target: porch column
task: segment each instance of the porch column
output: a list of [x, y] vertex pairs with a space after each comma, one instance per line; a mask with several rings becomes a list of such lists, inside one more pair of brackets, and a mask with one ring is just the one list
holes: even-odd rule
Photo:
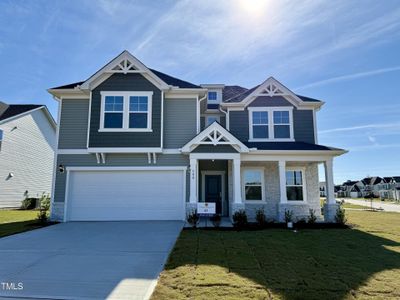
[[287, 203], [286, 181], [286, 161], [281, 160], [278, 164], [279, 164], [279, 172], [280, 196], [280, 203], [284, 204]]
[[240, 159], [233, 159], [233, 179], [234, 203], [242, 203], [241, 188], [241, 163]]
[[190, 159], [190, 195], [189, 202], [193, 204], [197, 203], [197, 184], [198, 164], [198, 160], [196, 159]]
[[334, 195], [334, 188], [333, 169], [333, 158], [331, 158], [324, 161], [325, 178], [326, 184], [326, 190], [327, 204], [336, 204], [336, 201]]

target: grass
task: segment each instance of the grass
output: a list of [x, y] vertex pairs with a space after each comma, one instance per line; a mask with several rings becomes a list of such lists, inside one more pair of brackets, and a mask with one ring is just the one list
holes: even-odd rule
[[38, 211], [24, 210], [0, 210], [0, 237], [2, 237], [10, 235], [43, 227], [43, 225], [38, 222], [37, 217]]
[[347, 211], [348, 221], [354, 225], [353, 229], [302, 230], [296, 233], [288, 230], [272, 229], [256, 231], [226, 231], [184, 230], [178, 240], [152, 296], [152, 300], [161, 299], [400, 299], [400, 215], [395, 213], [360, 211]]
[[368, 209], [369, 207], [367, 206], [355, 204], [349, 203], [346, 203], [342, 204], [343, 209], [344, 208], [359, 209]]

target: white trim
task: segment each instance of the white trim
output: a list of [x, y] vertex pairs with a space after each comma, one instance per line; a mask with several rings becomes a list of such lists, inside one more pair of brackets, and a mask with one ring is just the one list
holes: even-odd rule
[[[168, 89], [170, 86], [167, 84], [152, 72], [141, 62], [130, 53], [126, 50], [112, 60], [105, 66], [98, 71], [87, 80], [80, 86], [80, 89], [93, 89], [107, 79], [114, 73], [139, 73], [141, 74], [158, 88], [162, 90], [163, 89]], [[117, 66], [126, 61], [128, 61], [132, 64], [126, 69], [126, 64], [122, 70], [112, 70]]]
[[240, 161], [240, 154], [238, 153], [190, 153], [189, 157], [191, 158], [189, 159], [198, 159], [212, 160], [212, 159], [216, 160], [220, 160], [239, 159]]
[[224, 171], [217, 171], [207, 170], [203, 170], [202, 172], [201, 170], [202, 182], [202, 196], [201, 198], [202, 202], [205, 202], [205, 176], [208, 175], [217, 175], [221, 176], [221, 215], [223, 214], [225, 206], [226, 199], [225, 198], [225, 188], [226, 190], [225, 184], [225, 180], [226, 172]]
[[[307, 202], [307, 198], [306, 179], [306, 169], [305, 167], [297, 166], [286, 166], [285, 171], [301, 171], [302, 173], [302, 186], [303, 196], [303, 200], [287, 200], [286, 204], [306, 204]], [[287, 185], [285, 181], [285, 184], [284, 182], [286, 194], [287, 192]], [[293, 187], [295, 185], [288, 185]]]
[[[293, 112], [293, 106], [284, 106], [280, 107], [248, 107], [249, 121], [248, 127], [249, 129], [249, 142], [255, 142], [259, 141], [264, 142], [289, 141], [294, 141], [294, 135]], [[273, 115], [275, 111], [288, 111], [289, 115], [289, 124], [282, 124], [285, 125], [289, 125], [290, 133], [290, 138], [274, 138], [274, 127], [275, 125]], [[264, 124], [268, 127], [268, 138], [253, 138], [253, 112], [267, 112], [268, 116], [268, 124]]]
[[[128, 91], [130, 92], [122, 91], [101, 91], [101, 106], [100, 119], [99, 132], [152, 132], [152, 101], [153, 91]], [[123, 112], [115, 112], [118, 113], [122, 113], [123, 119], [123, 124], [122, 128], [104, 128], [105, 104], [105, 97], [108, 96], [123, 97]], [[147, 112], [141, 112], [147, 114], [147, 128], [130, 128], [129, 126], [130, 104], [130, 96], [146, 96], [148, 101], [147, 106]]]
[[62, 155], [65, 154], [87, 154], [89, 153], [87, 149], [58, 149], [57, 153]]
[[53, 171], [52, 178], [51, 199], [51, 203], [50, 214], [52, 215], [53, 210], [55, 201], [55, 189], [56, 179], [58, 168], [57, 169], [58, 160], [58, 156], [59, 130], [60, 125], [59, 127], [61, 117], [61, 113], [62, 99], [59, 99], [57, 114], [57, 122], [58, 126], [56, 128], [56, 139], [54, 152]]
[[[185, 145], [182, 148], [182, 152], [189, 153], [194, 150], [197, 146], [202, 145], [230, 145], [236, 149], [240, 152], [249, 152], [249, 149], [240, 141], [218, 123], [214, 122], [195, 137]], [[209, 141], [205, 140], [209, 139]]]
[[[242, 198], [244, 203], [259, 203], [264, 204], [266, 203], [265, 184], [265, 178], [264, 174], [265, 172], [265, 168], [263, 167], [245, 167], [245, 166], [241, 168], [241, 188]], [[261, 190], [262, 196], [261, 200], [246, 200], [245, 186], [244, 173], [247, 171], [260, 171], [261, 173]]]
[[88, 149], [89, 145], [89, 140], [91, 124], [90, 125], [91, 119], [91, 113], [92, 97], [92, 91], [90, 91], [89, 107], [88, 116], [88, 120], [87, 135], [87, 139], [86, 146]]
[[170, 148], [168, 149], [164, 149], [162, 150], [162, 154], [181, 154], [181, 150], [178, 148]]
[[184, 166], [113, 166], [115, 167], [109, 166], [97, 167], [95, 166], [91, 167], [83, 166], [67, 166], [66, 169], [68, 171], [147, 171], [145, 170], [152, 171], [150, 170], [173, 171], [178, 170], [182, 171], [186, 171], [188, 167]]
[[315, 144], [318, 144], [318, 137], [317, 124], [316, 115], [316, 111], [317, 110], [313, 109], [313, 119], [314, 135], [314, 140]]
[[163, 148], [164, 138], [164, 91], [161, 91], [161, 128], [160, 147]]
[[90, 147], [87, 149], [88, 153], [145, 153], [150, 152], [161, 153], [162, 149], [158, 147], [147, 148], [145, 147], [133, 147], [127, 148], [129, 147], [124, 148], [124, 147], [119, 148], [113, 147]]

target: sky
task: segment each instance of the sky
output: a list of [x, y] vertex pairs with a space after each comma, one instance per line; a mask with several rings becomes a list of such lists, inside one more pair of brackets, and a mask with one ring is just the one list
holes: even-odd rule
[[11, 104], [24, 103], [46, 104], [52, 113], [56, 115], [57, 103], [46, 90], [52, 87], [86, 79], [125, 49], [129, 51], [148, 66], [193, 83], [214, 83], [235, 84], [250, 88], [273, 76], [296, 93], [323, 100], [325, 104], [317, 114], [319, 144], [346, 149], [350, 152], [334, 160], [335, 183], [371, 176], [400, 176], [400, 100], [398, 91], [400, 87], [400, 1], [339, 0], [335, 1], [308, 1], [218, 0], [184, 1], [51, 0], [41, 1], [0, 0], [0, 100]]

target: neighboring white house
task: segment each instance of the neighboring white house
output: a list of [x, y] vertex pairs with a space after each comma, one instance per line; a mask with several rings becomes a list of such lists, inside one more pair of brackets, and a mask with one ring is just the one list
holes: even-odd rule
[[19, 207], [27, 194], [31, 197], [36, 197], [42, 194], [51, 192], [52, 176], [54, 163], [54, 153], [56, 138], [56, 124], [45, 105], [27, 105], [23, 104], [13, 105], [9, 105], [0, 101], [0, 208], [13, 207]]

